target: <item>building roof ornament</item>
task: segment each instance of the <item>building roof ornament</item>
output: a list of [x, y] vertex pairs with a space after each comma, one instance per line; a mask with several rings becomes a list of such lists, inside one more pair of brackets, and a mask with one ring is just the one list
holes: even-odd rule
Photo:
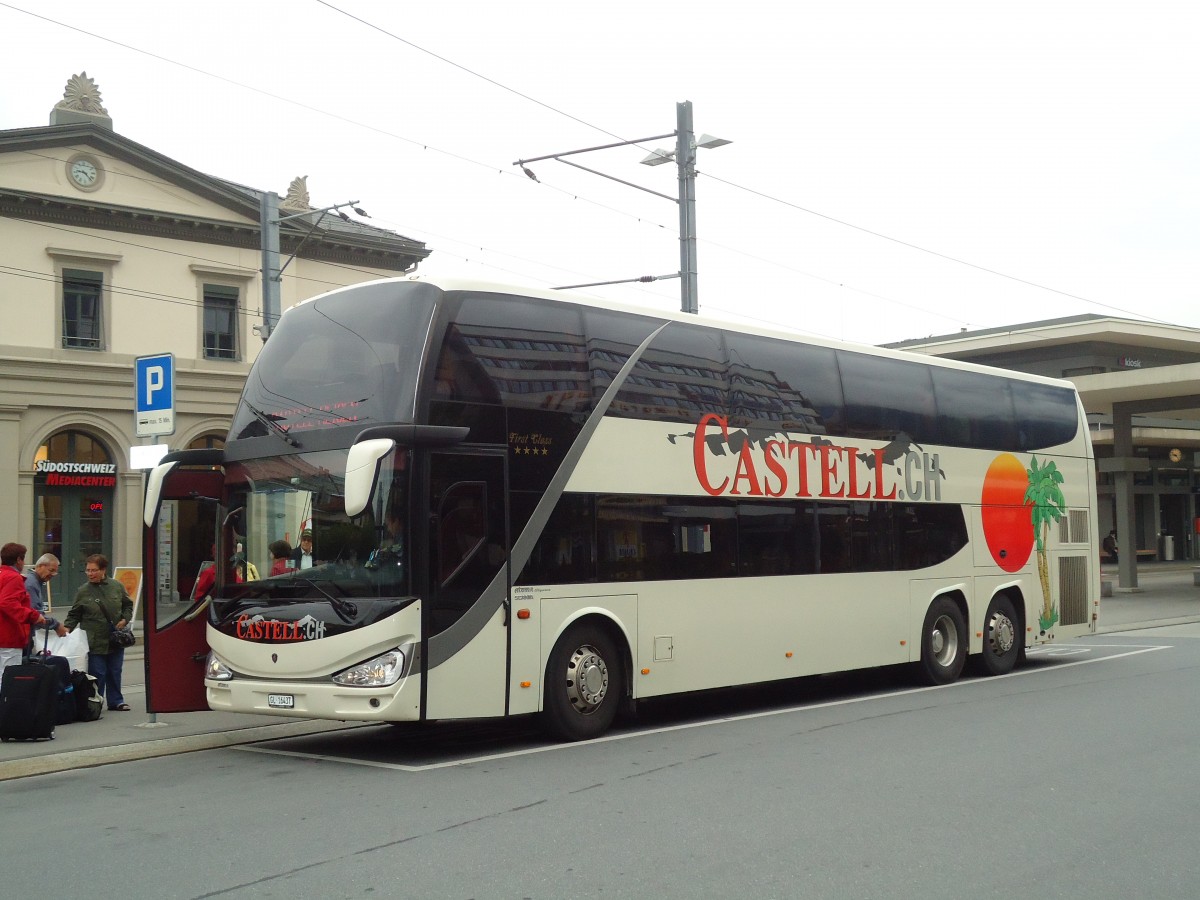
[[312, 209], [310, 202], [310, 196], [307, 186], [307, 176], [298, 176], [290, 183], [286, 195], [280, 202], [280, 208], [301, 212], [306, 212]]
[[107, 115], [107, 110], [103, 107], [99, 88], [95, 81], [87, 75], [85, 71], [77, 75], [73, 75], [68, 81], [65, 88], [63, 100], [56, 104], [57, 108]]
[[112, 130], [112, 121], [102, 103], [100, 91], [96, 82], [84, 72], [69, 77], [62, 98], [51, 111], [50, 125], [72, 124], [82, 122], [91, 122]]

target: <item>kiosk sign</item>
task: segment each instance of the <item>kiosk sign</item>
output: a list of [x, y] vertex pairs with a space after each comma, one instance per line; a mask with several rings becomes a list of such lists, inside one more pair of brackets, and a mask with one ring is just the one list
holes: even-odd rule
[[159, 354], [159, 355], [135, 358], [135, 432], [137, 437], [172, 435], [175, 431], [174, 354]]

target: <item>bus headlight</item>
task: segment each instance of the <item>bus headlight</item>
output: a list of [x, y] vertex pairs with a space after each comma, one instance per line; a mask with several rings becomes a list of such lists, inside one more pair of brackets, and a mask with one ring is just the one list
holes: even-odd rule
[[333, 682], [341, 685], [365, 687], [380, 687], [394, 685], [403, 674], [405, 658], [403, 653], [398, 647], [372, 659], [333, 675]]
[[233, 677], [233, 672], [218, 659], [214, 654], [210, 652], [206, 663], [205, 672], [205, 678], [214, 680], [225, 681], [230, 681]]

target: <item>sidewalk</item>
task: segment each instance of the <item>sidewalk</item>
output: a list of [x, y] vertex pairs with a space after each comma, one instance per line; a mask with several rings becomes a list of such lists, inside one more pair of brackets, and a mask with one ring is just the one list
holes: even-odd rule
[[1119, 587], [1116, 565], [1102, 564], [1102, 577], [1113, 584], [1113, 596], [1100, 599], [1098, 633], [1159, 627], [1171, 624], [1200, 621], [1200, 586], [1194, 585], [1193, 572], [1200, 568], [1194, 561], [1161, 562], [1139, 563], [1138, 570], [1138, 587], [1131, 592]]
[[127, 712], [105, 711], [97, 722], [79, 722], [57, 726], [54, 741], [15, 741], [0, 743], [0, 782], [16, 778], [222, 747], [360, 726], [356, 723], [253, 715], [210, 711], [183, 713], [148, 714], [145, 707], [144, 654], [141, 642], [126, 652], [123, 685], [123, 696], [132, 709]]
[[[132, 712], [105, 712], [99, 721], [58, 726], [54, 741], [0, 743], [0, 781], [88, 767], [362, 726], [358, 724], [207, 711], [194, 713], [146, 714], [143, 678], [143, 652], [140, 644], [126, 653], [124, 694]], [[1101, 569], [1105, 578], [1113, 578], [1114, 596], [1100, 600], [1098, 633], [1108, 633], [1200, 621], [1200, 586], [1193, 585], [1193, 563], [1187, 562], [1142, 564], [1138, 570], [1138, 592], [1125, 592], [1116, 586], [1116, 568], [1106, 565]]]

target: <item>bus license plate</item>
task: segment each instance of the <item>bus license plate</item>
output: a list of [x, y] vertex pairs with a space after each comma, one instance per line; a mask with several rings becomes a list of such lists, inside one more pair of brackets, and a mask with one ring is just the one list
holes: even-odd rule
[[273, 708], [291, 709], [294, 708], [294, 695], [286, 694], [268, 694], [268, 707]]

